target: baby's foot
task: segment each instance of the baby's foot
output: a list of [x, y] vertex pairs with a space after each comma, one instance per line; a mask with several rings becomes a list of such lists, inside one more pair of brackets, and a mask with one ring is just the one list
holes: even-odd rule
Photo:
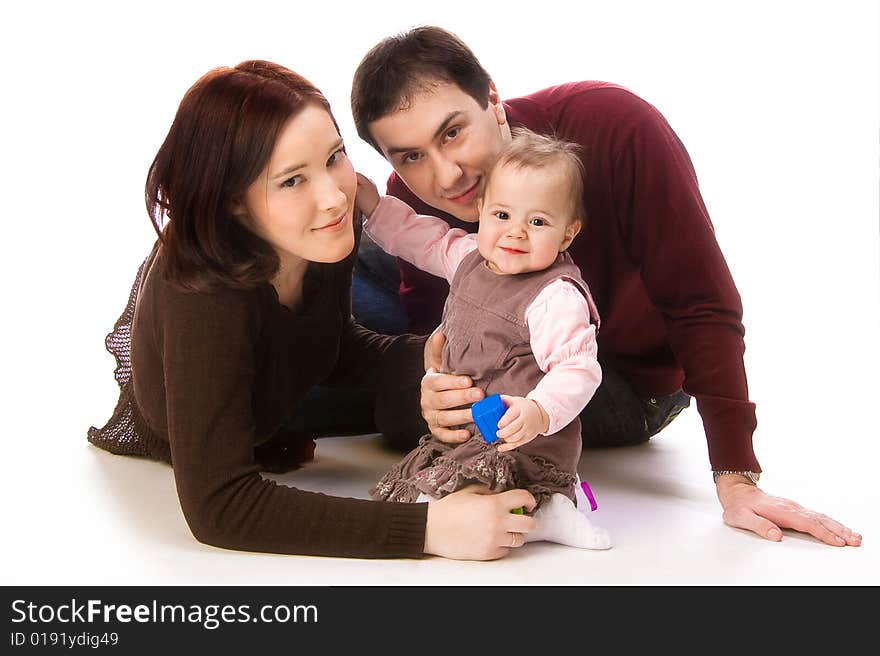
[[607, 549], [611, 547], [610, 536], [605, 529], [593, 525], [589, 518], [577, 509], [572, 501], [563, 494], [555, 493], [535, 512], [536, 528], [525, 535], [525, 542], [546, 541], [587, 549]]

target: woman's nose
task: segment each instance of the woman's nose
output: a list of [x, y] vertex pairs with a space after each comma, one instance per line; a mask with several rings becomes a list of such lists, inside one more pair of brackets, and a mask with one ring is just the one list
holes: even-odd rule
[[337, 181], [331, 176], [327, 176], [315, 185], [316, 201], [319, 209], [323, 211], [330, 212], [336, 211], [345, 207], [347, 203], [347, 198], [343, 189]]

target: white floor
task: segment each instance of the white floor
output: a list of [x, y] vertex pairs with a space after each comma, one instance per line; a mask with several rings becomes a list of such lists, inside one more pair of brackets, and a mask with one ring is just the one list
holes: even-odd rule
[[[205, 28], [204, 11], [174, 5], [173, 15], [155, 3], [113, 11], [67, 3], [11, 10], [9, 35], [0, 44], [4, 60], [27, 63], [6, 70], [11, 95], [0, 104], [4, 141], [3, 254], [0, 258], [2, 439], [0, 584], [560, 584], [880, 584], [880, 431], [878, 427], [880, 304], [878, 241], [878, 8], [872, 3], [741, 3], [733, 14], [703, 3], [584, 2], [563, 26], [550, 3], [540, 17], [454, 0], [432, 8], [390, 0], [354, 8], [341, 20], [337, 3], [303, 9], [274, 3], [244, 13], [234, 2]], [[580, 468], [600, 501], [595, 521], [609, 529], [616, 546], [605, 553], [544, 544], [528, 545], [499, 562], [365, 561], [237, 553], [202, 546], [191, 537], [180, 512], [168, 466], [111, 456], [87, 445], [86, 429], [110, 416], [117, 393], [102, 340], [123, 307], [138, 264], [154, 242], [143, 207], [144, 177], [186, 88], [209, 68], [264, 56], [296, 69], [327, 92], [356, 168], [381, 181], [390, 169], [354, 132], [348, 109], [350, 79], [361, 56], [378, 40], [414, 24], [441, 24], [463, 36], [490, 71], [505, 98], [573, 79], [603, 79], [623, 84], [657, 106], [689, 148], [718, 238], [744, 301], [749, 391], [759, 410], [755, 449], [765, 471], [762, 487], [839, 519], [865, 536], [862, 548], [833, 548], [789, 532], [779, 545], [723, 525], [710, 477], [702, 426], [693, 407], [646, 447], [585, 453]], [[360, 497], [397, 456], [383, 452], [373, 437], [322, 440], [315, 463], [283, 480], [304, 488]], [[139, 37], [145, 33], [160, 35], [161, 47]]]
[[[781, 493], [842, 520], [865, 536], [861, 548], [829, 548], [810, 538], [787, 532], [781, 543], [771, 543], [723, 525], [705, 464], [698, 415], [690, 409], [657, 440], [642, 447], [586, 452], [581, 461], [580, 476], [591, 483], [600, 507], [593, 519], [611, 531], [615, 546], [608, 552], [592, 552], [543, 543], [526, 545], [504, 560], [486, 563], [458, 562], [442, 559], [374, 561], [239, 553], [205, 546], [193, 540], [182, 517], [173, 486], [172, 470], [163, 464], [109, 455], [76, 439], [69, 440], [63, 454], [13, 470], [15, 501], [6, 516], [7, 531], [3, 546], [3, 584], [123, 584], [443, 585], [498, 584], [550, 585], [633, 584], [830, 584], [855, 585], [880, 583], [878, 499], [872, 463], [833, 454], [799, 455], [795, 466], [779, 471], [766, 474], [766, 490]], [[278, 481], [344, 496], [365, 497], [365, 491], [396, 458], [380, 448], [377, 436], [333, 438], [319, 441], [315, 463]]]

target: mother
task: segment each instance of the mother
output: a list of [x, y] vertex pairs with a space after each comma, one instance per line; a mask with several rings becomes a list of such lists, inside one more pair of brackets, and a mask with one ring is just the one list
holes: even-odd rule
[[326, 98], [303, 77], [271, 62], [249, 61], [208, 72], [185, 94], [169, 132], [150, 169], [146, 187], [147, 208], [159, 239], [140, 269], [126, 309], [106, 342], [117, 359], [121, 396], [113, 416], [104, 428], [89, 430], [89, 441], [114, 453], [143, 455], [172, 462], [180, 503], [193, 535], [201, 542], [231, 549], [347, 557], [417, 557], [427, 553], [466, 560], [503, 557], [512, 544], [523, 544], [511, 534], [531, 531], [533, 520], [508, 511], [535, 502], [523, 489], [492, 496], [468, 489], [431, 504], [386, 503], [333, 497], [282, 486], [261, 477], [260, 470], [285, 471], [310, 458], [313, 442], [283, 428], [297, 400], [316, 384], [383, 390], [412, 387], [421, 375], [425, 338], [379, 336], [354, 323], [350, 311], [351, 274], [360, 233], [360, 213], [355, 206], [356, 177]]

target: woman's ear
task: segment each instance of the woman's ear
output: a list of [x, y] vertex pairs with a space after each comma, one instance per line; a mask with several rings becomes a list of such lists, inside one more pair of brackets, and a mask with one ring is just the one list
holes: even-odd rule
[[565, 238], [560, 247], [560, 252], [565, 251], [579, 232], [580, 232], [582, 225], [581, 219], [572, 219], [566, 228], [565, 233]]
[[229, 209], [233, 216], [234, 216], [240, 220], [244, 220], [247, 218], [248, 214], [247, 210], [243, 201], [241, 198], [233, 198], [230, 203]]

